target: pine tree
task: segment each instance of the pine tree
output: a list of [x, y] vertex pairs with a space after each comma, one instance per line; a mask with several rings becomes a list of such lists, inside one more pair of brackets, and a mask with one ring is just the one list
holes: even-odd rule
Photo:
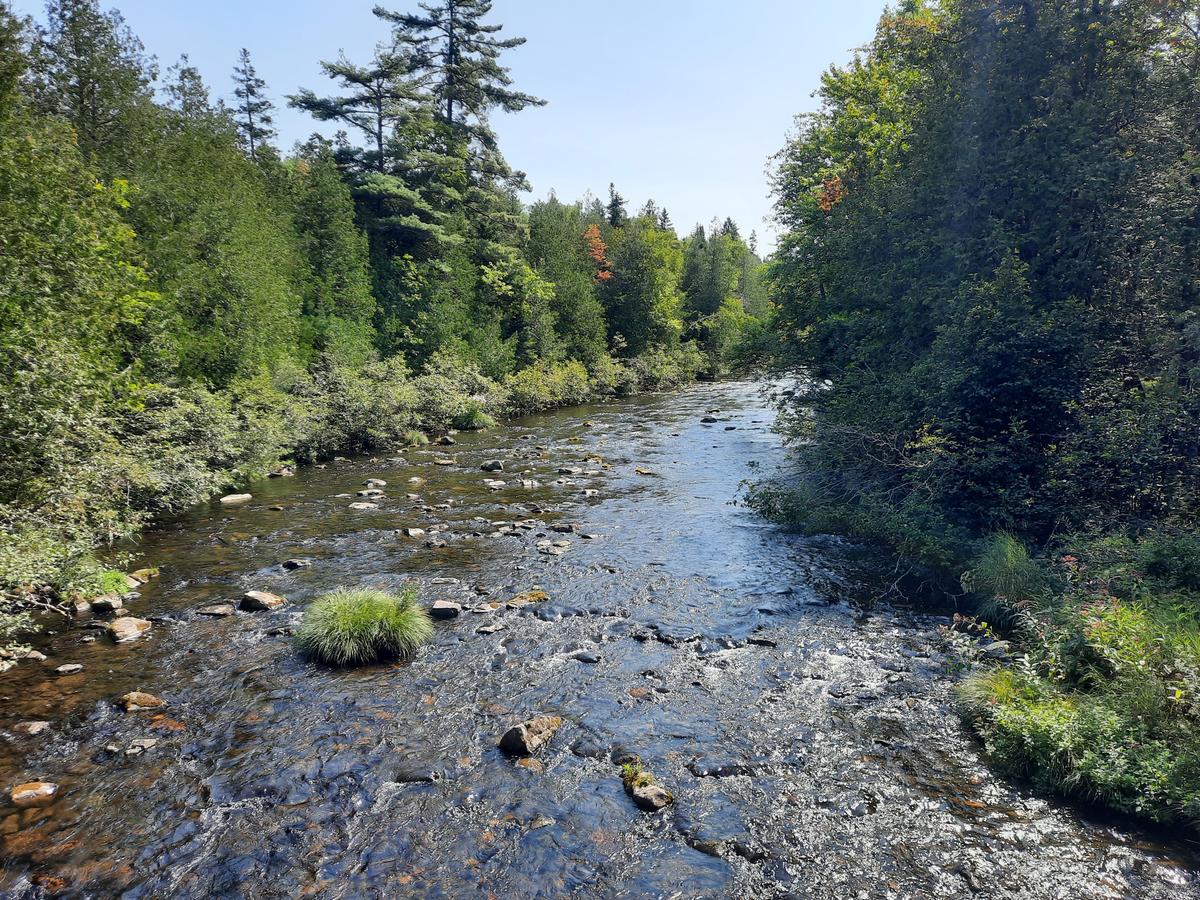
[[606, 208], [606, 216], [609, 226], [614, 228], [623, 227], [628, 217], [625, 200], [617, 191], [614, 183], [609, 184], [609, 201]]
[[740, 239], [740, 235], [738, 227], [731, 217], [727, 217], [722, 225], [720, 232], [721, 234], [734, 239]]
[[258, 160], [258, 151], [276, 135], [273, 125], [273, 103], [265, 96], [266, 82], [258, 76], [252, 62], [249, 50], [243, 47], [233, 73], [234, 95], [237, 101], [235, 112], [239, 134], [251, 159]]
[[492, 4], [489, 0], [442, 0], [436, 4], [420, 3], [424, 15], [392, 12], [380, 6], [375, 7], [374, 15], [393, 24], [397, 40], [413, 50], [412, 69], [435, 99], [439, 110], [439, 120], [454, 132], [469, 135], [471, 139], [494, 146], [494, 136], [486, 122], [487, 113], [495, 107], [513, 113], [531, 106], [544, 105], [545, 101], [511, 89], [512, 81], [499, 59], [502, 52], [523, 45], [527, 39], [520, 37], [501, 39], [495, 37], [504, 27], [497, 24], [484, 24], [481, 20], [490, 12]]
[[369, 143], [369, 149], [355, 150], [351, 162], [360, 169], [381, 172], [394, 172], [400, 148], [395, 141], [401, 126], [417, 113], [424, 98], [409, 78], [409, 58], [394, 50], [378, 46], [370, 63], [364, 66], [354, 64], [342, 55], [336, 62], [324, 61], [320, 64], [325, 74], [340, 85], [340, 95], [321, 97], [308, 88], [288, 97], [289, 105], [307, 112], [320, 121], [340, 122], [363, 134]]
[[665, 207], [660, 210], [658, 222], [658, 227], [663, 230], [673, 230], [673, 224], [666, 208]]

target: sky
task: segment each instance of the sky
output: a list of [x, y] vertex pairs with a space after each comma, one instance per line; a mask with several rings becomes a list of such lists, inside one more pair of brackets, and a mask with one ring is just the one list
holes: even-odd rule
[[[549, 105], [510, 115], [497, 113], [493, 121], [509, 164], [526, 172], [533, 189], [530, 201], [553, 191], [566, 202], [590, 192], [605, 198], [611, 181], [636, 211], [649, 197], [668, 210], [677, 229], [684, 234], [696, 224], [731, 216], [745, 233], [757, 230], [763, 250], [771, 247], [768, 158], [784, 145], [795, 115], [815, 109], [820, 74], [832, 63], [844, 64], [871, 37], [885, 0], [602, 0], [495, 0], [490, 21], [504, 24], [504, 36], [525, 36], [529, 42], [506, 56], [517, 88], [547, 100]], [[317, 130], [332, 131], [286, 105], [285, 96], [303, 85], [321, 93], [332, 85], [320, 73], [319, 62], [343, 51], [353, 60], [365, 60], [387, 31], [371, 12], [374, 0], [103, 0], [104, 7], [116, 6], [164, 70], [185, 52], [200, 70], [215, 97], [231, 95], [230, 73], [240, 48], [247, 46], [277, 105], [276, 123], [283, 150]], [[42, 0], [14, 0], [16, 11], [38, 16]], [[415, 9], [417, 0], [384, 0], [389, 9]]]

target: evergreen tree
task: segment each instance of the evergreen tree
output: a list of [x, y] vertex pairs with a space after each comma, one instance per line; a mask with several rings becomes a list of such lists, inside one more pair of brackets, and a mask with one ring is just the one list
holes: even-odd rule
[[353, 64], [343, 56], [334, 62], [322, 61], [322, 71], [340, 86], [341, 94], [321, 98], [312, 90], [304, 89], [288, 98], [290, 105], [307, 112], [320, 121], [340, 122], [361, 133], [367, 141], [367, 148], [354, 151], [348, 162], [363, 171], [395, 172], [401, 147], [397, 141], [403, 125], [413, 117], [423, 98], [409, 78], [409, 58], [393, 49], [378, 47], [370, 63], [364, 66]]
[[251, 159], [257, 160], [260, 149], [272, 139], [276, 133], [273, 127], [273, 105], [266, 95], [266, 82], [256, 74], [248, 49], [242, 48], [233, 73], [234, 93], [237, 103], [235, 110], [239, 134]]
[[127, 167], [134, 149], [138, 146], [136, 115], [151, 102], [150, 86], [157, 74], [153, 63], [145, 58], [143, 44], [131, 33], [118, 12], [101, 12], [97, 0], [49, 0], [46, 9], [47, 26], [39, 30], [32, 74], [32, 91], [37, 108], [65, 119], [75, 128], [78, 145], [85, 159], [106, 169]]
[[666, 208], [662, 208], [660, 211], [658, 221], [658, 227], [663, 230], [673, 230], [673, 224]]
[[623, 227], [628, 218], [625, 199], [617, 191], [614, 183], [609, 184], [609, 201], [606, 208], [606, 218], [609, 226], [613, 228]]

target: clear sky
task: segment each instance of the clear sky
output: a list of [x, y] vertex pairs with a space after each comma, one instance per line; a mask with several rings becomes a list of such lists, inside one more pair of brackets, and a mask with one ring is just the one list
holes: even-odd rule
[[[885, 0], [510, 0], [496, 0], [490, 20], [505, 24], [504, 35], [524, 35], [529, 41], [506, 58], [518, 88], [550, 101], [547, 107], [494, 118], [509, 163], [527, 172], [536, 198], [554, 190], [562, 200], [575, 200], [589, 191], [605, 197], [610, 180], [635, 208], [651, 197], [667, 208], [681, 233], [716, 216], [732, 216], [746, 233], [757, 229], [765, 247], [773, 242], [764, 219], [769, 213], [767, 158], [781, 147], [795, 115], [814, 108], [813, 91], [828, 64], [847, 62], [853, 49], [869, 41]], [[164, 69], [186, 52], [219, 97], [231, 94], [229, 74], [239, 48], [246, 46], [277, 103], [301, 85], [320, 92], [328, 88], [317, 63], [344, 50], [351, 59], [365, 59], [387, 32], [372, 15], [373, 0], [101, 0], [104, 7], [116, 6]], [[308, 116], [282, 107], [276, 115], [283, 149], [317, 129]], [[42, 0], [14, 0], [17, 11], [39, 15]], [[416, 8], [416, 0], [386, 0], [390, 9]]]

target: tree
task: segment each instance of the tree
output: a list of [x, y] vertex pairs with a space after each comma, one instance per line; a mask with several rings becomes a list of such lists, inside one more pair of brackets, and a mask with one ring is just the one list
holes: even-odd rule
[[512, 82], [507, 69], [498, 62], [502, 52], [524, 45], [524, 37], [501, 39], [495, 37], [503, 28], [497, 24], [486, 24], [481, 21], [490, 12], [492, 3], [487, 0], [442, 0], [438, 3], [420, 3], [423, 14], [395, 13], [376, 5], [374, 12], [376, 16], [393, 24], [397, 40], [413, 50], [411, 69], [437, 102], [440, 121], [456, 135], [466, 135], [471, 140], [494, 148], [495, 139], [486, 121], [488, 113], [495, 108], [514, 113], [530, 106], [544, 105], [545, 101], [511, 89]]
[[371, 62], [364, 66], [353, 64], [343, 56], [334, 62], [322, 61], [322, 71], [342, 88], [340, 94], [322, 98], [308, 88], [288, 97], [289, 105], [307, 112], [320, 121], [333, 121], [345, 124], [362, 134], [368, 140], [368, 149], [354, 151], [350, 161], [363, 171], [394, 172], [401, 148], [397, 142], [403, 125], [414, 115], [423, 98], [409, 78], [410, 66], [408, 57], [393, 49], [377, 47]]
[[239, 134], [251, 159], [258, 160], [258, 151], [276, 135], [273, 125], [273, 104], [266, 95], [266, 82], [256, 74], [248, 49], [242, 48], [233, 72], [234, 93], [237, 103], [235, 110]]
[[32, 91], [35, 105], [44, 112], [60, 116], [74, 127], [79, 148], [85, 159], [107, 169], [127, 167], [137, 141], [136, 115], [150, 103], [150, 86], [157, 74], [154, 64], [145, 58], [143, 44], [128, 30], [119, 12], [101, 12], [97, 0], [48, 0], [46, 11], [47, 25], [39, 30], [32, 68]]
[[614, 183], [609, 184], [609, 201], [606, 208], [606, 217], [609, 226], [613, 228], [623, 227], [628, 218], [625, 199], [617, 191]]

